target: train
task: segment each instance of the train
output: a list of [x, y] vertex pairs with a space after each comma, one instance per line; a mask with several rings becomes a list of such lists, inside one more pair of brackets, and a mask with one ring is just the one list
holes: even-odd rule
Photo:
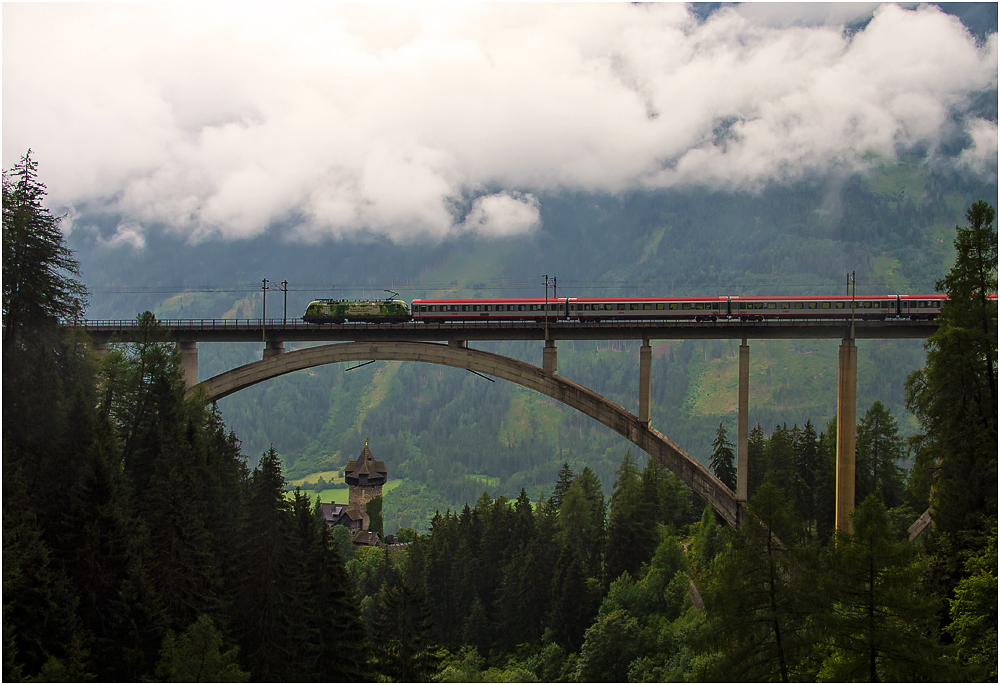
[[309, 304], [302, 318], [306, 323], [322, 324], [402, 322], [499, 321], [589, 321], [600, 322], [652, 320], [709, 322], [720, 321], [765, 321], [769, 319], [811, 320], [850, 319], [853, 311], [855, 320], [931, 320], [940, 315], [946, 294], [924, 295], [797, 296], [741, 296], [593, 298], [568, 297], [548, 300], [539, 298], [414, 299], [410, 305], [399, 299], [371, 300], [315, 300]]

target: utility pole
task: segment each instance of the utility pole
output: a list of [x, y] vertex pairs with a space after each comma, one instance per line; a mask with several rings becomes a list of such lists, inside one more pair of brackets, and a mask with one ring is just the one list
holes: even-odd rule
[[268, 279], [264, 278], [262, 280], [263, 305], [262, 306], [262, 342], [266, 342], [265, 326], [266, 314], [266, 295], [267, 289]]
[[544, 276], [545, 280], [545, 340], [547, 344], [549, 339], [548, 328], [548, 296], [549, 278], [547, 274]]
[[557, 314], [556, 319], [558, 319], [558, 305], [559, 305], [558, 301], [557, 290], [556, 285], [557, 287], [557, 277], [553, 276], [553, 298], [556, 303], [556, 312]]
[[283, 280], [281, 283], [284, 294], [283, 324], [283, 326], [287, 326], [287, 287], [288, 283], [287, 280]]
[[855, 311], [856, 305], [855, 301], [856, 297], [856, 280], [855, 273], [853, 270], [851, 273], [852, 299], [851, 324], [851, 339], [854, 340], [855, 336]]

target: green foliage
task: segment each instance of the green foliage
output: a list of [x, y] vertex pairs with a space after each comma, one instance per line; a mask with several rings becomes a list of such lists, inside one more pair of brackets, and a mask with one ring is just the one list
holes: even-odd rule
[[836, 681], [891, 681], [938, 680], [947, 674], [940, 660], [941, 650], [928, 635], [933, 629], [937, 601], [921, 592], [920, 588], [924, 565], [905, 538], [900, 539], [889, 524], [885, 506], [872, 494], [852, 513], [853, 535], [838, 534], [836, 544], [828, 551], [827, 570], [822, 589], [833, 605], [824, 618], [823, 633], [828, 638], [829, 650], [819, 672], [820, 679]]
[[366, 513], [369, 518], [368, 530], [379, 534], [380, 539], [384, 538], [382, 510], [382, 496], [374, 498], [365, 504]]
[[997, 535], [995, 521], [987, 527], [988, 535], [985, 546], [966, 561], [966, 577], [959, 581], [954, 592], [954, 598], [948, 599], [951, 620], [945, 629], [955, 642], [958, 662], [963, 669], [963, 678], [970, 681], [989, 682], [996, 680], [998, 656], [997, 649]]
[[903, 503], [905, 489], [902, 469], [896, 464], [905, 457], [902, 440], [899, 436], [896, 422], [892, 415], [881, 402], [876, 401], [868, 410], [857, 426], [856, 443], [856, 475], [855, 498], [859, 503], [874, 493], [889, 509]]
[[4, 368], [8, 369], [8, 350], [27, 344], [26, 335], [51, 328], [60, 320], [73, 320], [79, 317], [86, 307], [86, 290], [80, 281], [79, 265], [66, 245], [58, 221], [42, 204], [47, 189], [37, 178], [38, 164], [28, 151], [9, 171], [4, 169], [2, 182], [3, 202], [3, 282]]
[[808, 676], [798, 671], [798, 664], [804, 659], [812, 644], [802, 608], [804, 603], [800, 561], [787, 541], [795, 539], [796, 522], [791, 504], [780, 490], [770, 482], [765, 482], [747, 505], [743, 524], [738, 532], [730, 536], [730, 543], [717, 559], [717, 567], [705, 594], [706, 611], [713, 620], [710, 641], [719, 658], [709, 667], [708, 678], [734, 681], [779, 680], [783, 682]]
[[710, 461], [710, 467], [714, 474], [732, 491], [736, 491], [736, 478], [735, 453], [732, 443], [727, 439], [726, 432], [722, 422], [720, 422], [716, 438], [712, 444], [713, 450]]
[[927, 356], [926, 368], [913, 372], [907, 382], [907, 406], [917, 417], [926, 433], [917, 440], [916, 468], [928, 474], [931, 482], [930, 499], [932, 516], [939, 532], [950, 533], [982, 527], [984, 516], [993, 515], [997, 509], [997, 300], [986, 297], [997, 290], [997, 239], [994, 208], [981, 201], [971, 206], [966, 214], [967, 228], [957, 227], [955, 264], [946, 277], [937, 283], [937, 288], [948, 293], [937, 330], [926, 342]]
[[160, 661], [157, 666], [156, 677], [160, 682], [245, 682], [249, 680], [250, 673], [239, 669], [237, 659], [238, 647], [233, 647], [223, 652], [223, 637], [210, 618], [203, 613], [192, 625], [179, 636], [168, 633], [163, 642]]
[[431, 639], [431, 610], [428, 595], [421, 582], [413, 586], [401, 582], [393, 586], [383, 585], [378, 595], [376, 615], [372, 636], [378, 672], [395, 682], [408, 682], [429, 681], [437, 671], [443, 655]]

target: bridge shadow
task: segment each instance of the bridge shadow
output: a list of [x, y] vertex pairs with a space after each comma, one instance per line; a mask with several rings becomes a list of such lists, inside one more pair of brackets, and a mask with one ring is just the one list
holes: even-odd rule
[[739, 505], [732, 491], [704, 466], [661, 433], [645, 424], [634, 414], [585, 387], [556, 375], [548, 375], [540, 368], [522, 361], [493, 353], [445, 344], [421, 342], [351, 342], [312, 347], [281, 354], [242, 366], [203, 381], [189, 390], [189, 394], [203, 393], [207, 401], [217, 400], [257, 383], [294, 371], [332, 363], [372, 360], [423, 362], [461, 368], [501, 378], [544, 394], [593, 418], [615, 431], [666, 466], [699, 495], [732, 526], [739, 526]]

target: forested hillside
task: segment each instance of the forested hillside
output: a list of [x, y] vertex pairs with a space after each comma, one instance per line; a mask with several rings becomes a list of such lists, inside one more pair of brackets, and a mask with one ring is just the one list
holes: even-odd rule
[[[971, 205], [957, 234], [955, 263], [935, 287], [950, 294], [925, 360], [905, 381], [905, 405], [919, 421], [912, 470], [905, 468], [905, 444], [892, 411], [878, 400], [867, 406], [857, 425], [856, 505], [850, 530], [833, 530], [836, 422], [754, 427], [750, 439], [749, 497], [738, 530], [728, 529], [673, 473], [609, 445], [598, 464], [613, 463], [612, 489], [595, 469], [563, 463], [549, 496], [492, 496], [534, 468], [531, 449], [562, 455], [566, 435], [582, 444], [588, 427], [560, 417], [551, 405], [508, 390], [497, 398], [479, 379], [444, 377], [423, 403], [424, 377], [388, 363], [363, 375], [331, 374], [338, 398], [356, 398], [331, 410], [328, 445], [374, 425], [391, 425], [399, 450], [409, 450], [403, 491], [416, 503], [430, 501], [414, 487], [439, 488], [459, 498], [475, 488], [475, 503], [431, 515], [426, 534], [399, 530], [407, 545], [394, 550], [352, 546], [345, 527], [327, 525], [319, 506], [300, 489], [288, 495], [280, 455], [268, 448], [251, 471], [239, 440], [202, 396], [186, 397], [177, 353], [150, 311], [138, 316], [144, 335], [98, 360], [81, 331], [58, 323], [78, 316], [87, 303], [76, 260], [42, 202], [45, 192], [29, 154], [4, 176], [3, 499], [4, 681], [480, 681], [996, 680], [997, 334], [997, 244], [995, 209], [983, 201]], [[721, 421], [710, 438], [712, 470], [731, 487], [735, 484], [733, 447]], [[338, 457], [305, 440], [302, 472], [336, 465]], [[699, 367], [681, 345], [663, 355], [685, 374]], [[928, 506], [935, 526], [914, 543], [909, 524]], [[474, 415], [441, 398], [453, 395], [493, 411]], [[505, 459], [482, 436], [488, 434], [517, 457]], [[715, 395], [684, 397], [688, 413]], [[427, 486], [410, 485], [424, 467]]]
[[[310, 297], [381, 296], [391, 287], [407, 299], [425, 296], [543, 295], [543, 273], [555, 275], [562, 295], [840, 293], [846, 272], [857, 272], [858, 293], [929, 293], [953, 260], [952, 230], [975, 197], [996, 197], [996, 185], [929, 166], [915, 157], [898, 162], [874, 160], [870, 173], [767, 187], [754, 194], [701, 189], [637, 192], [617, 196], [566, 192], [541, 198], [542, 229], [526, 237], [486, 240], [467, 235], [434, 243], [328, 241], [317, 245], [289, 243], [273, 235], [244, 241], [186, 244], [152, 232], [144, 250], [103, 245], [97, 231], [77, 230], [68, 239], [80, 258], [83, 278], [92, 291], [89, 318], [132, 317], [147, 307], [161, 317], [260, 317], [262, 278], [289, 281], [288, 316], [299, 317]], [[386, 500], [386, 526], [425, 529], [430, 513], [476, 499], [484, 484], [494, 493], [514, 498], [523, 486], [533, 498], [552, 489], [560, 463], [591, 467], [607, 488], [626, 441], [589, 419], [520, 388], [488, 381], [458, 370], [379, 362], [347, 373], [348, 364], [312, 369], [262, 383], [218, 403], [252, 461], [273, 444], [290, 478], [316, 481], [318, 474], [343, 468], [369, 437], [373, 451], [390, 465], [390, 479], [406, 479]], [[652, 423], [705, 464], [718, 422], [735, 431], [737, 341], [654, 341]], [[836, 341], [751, 341], [751, 424], [758, 423], [769, 433], [780, 423], [824, 425], [835, 412]], [[634, 342], [562, 342], [558, 344], [560, 373], [636, 412], [638, 403], [638, 344]], [[913, 435], [917, 425], [904, 406], [903, 380], [924, 358], [919, 341], [859, 341], [859, 407], [880, 400], [898, 417], [903, 435]], [[199, 345], [201, 379], [260, 358], [262, 345]], [[540, 365], [540, 344], [486, 342], [478, 347]], [[269, 292], [267, 315], [284, 315], [284, 292]], [[321, 495], [325, 502], [346, 495], [335, 491]]]

